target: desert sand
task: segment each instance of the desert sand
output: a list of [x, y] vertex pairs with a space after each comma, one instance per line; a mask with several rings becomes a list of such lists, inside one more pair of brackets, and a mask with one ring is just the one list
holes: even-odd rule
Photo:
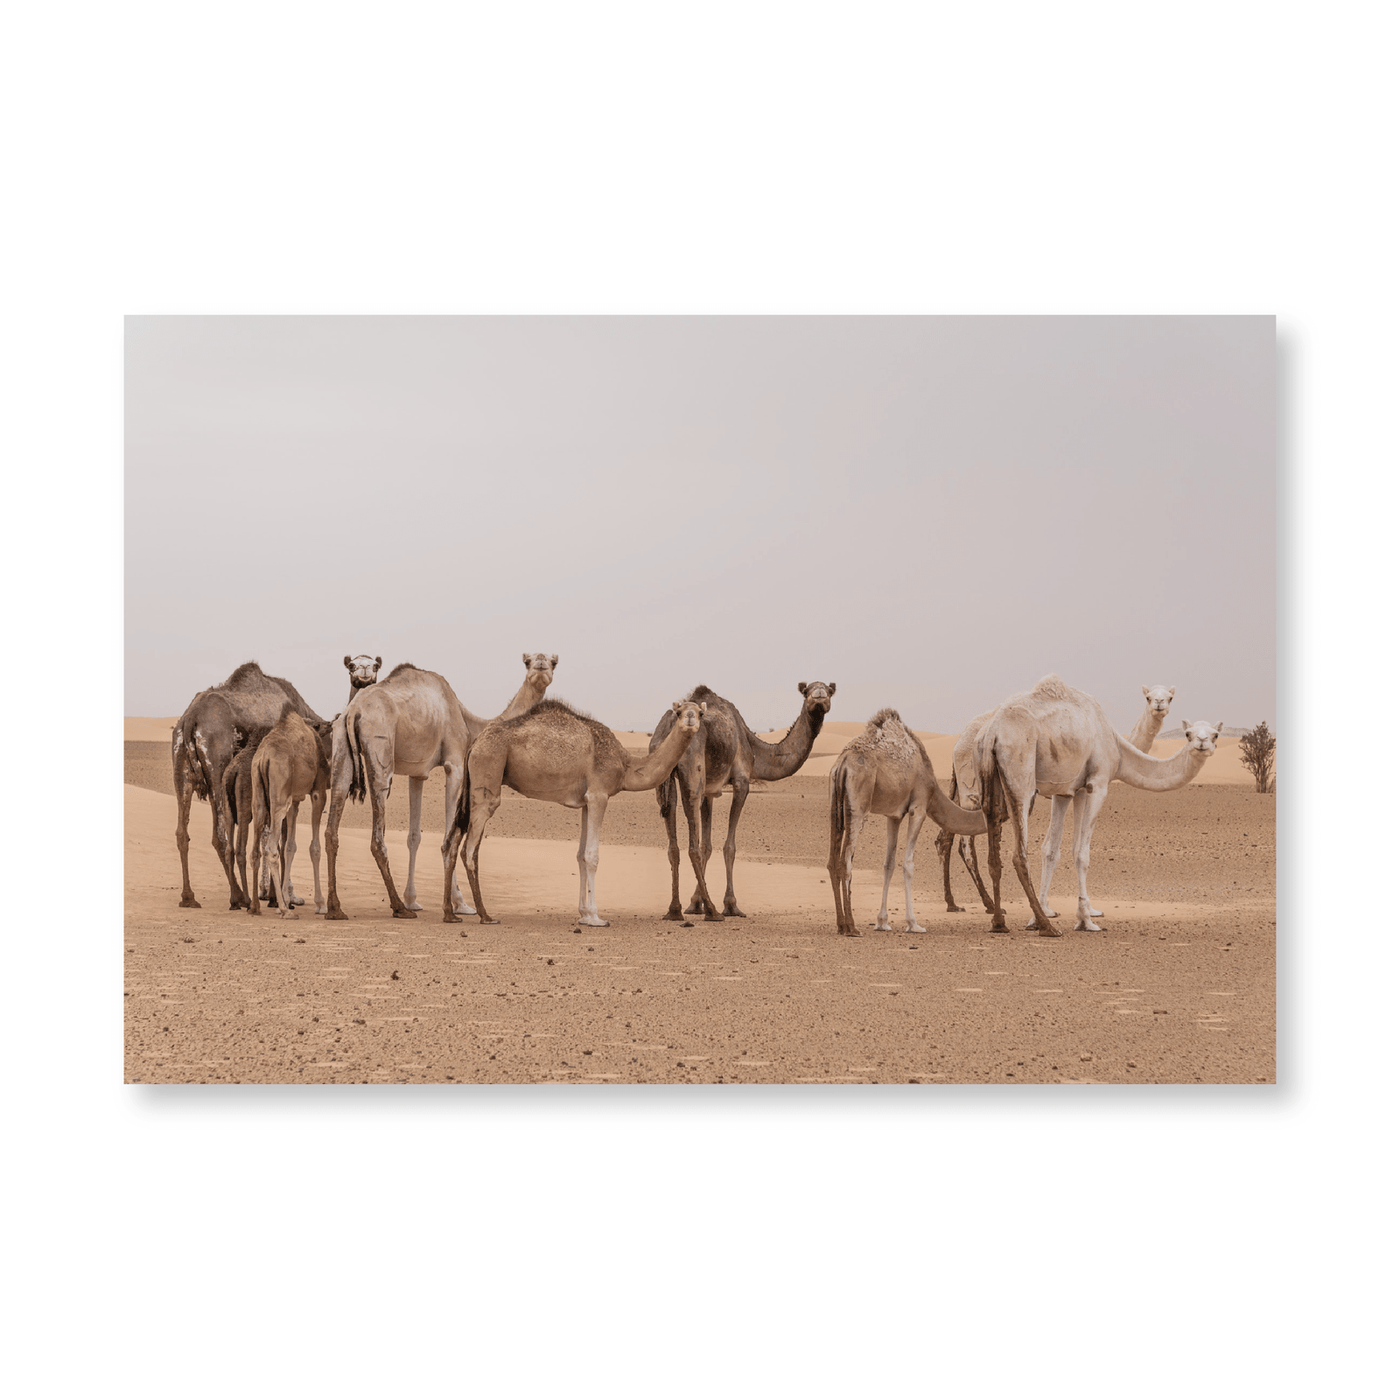
[[[366, 841], [367, 808], [346, 808], [339, 876], [348, 922], [330, 923], [312, 913], [308, 812], [304, 805], [293, 879], [307, 902], [296, 921], [227, 910], [227, 886], [209, 840], [209, 808], [197, 802], [191, 820], [191, 875], [202, 909], [180, 910], [167, 720], [126, 721], [126, 1075], [129, 1082], [1066, 1083], [1257, 1083], [1274, 1081], [1274, 800], [1236, 777], [1237, 756], [1225, 745], [1190, 788], [1152, 795], [1116, 783], [1096, 829], [1089, 890], [1105, 915], [1101, 934], [1072, 932], [1075, 880], [1067, 842], [1051, 893], [1063, 938], [1021, 933], [1028, 910], [1007, 855], [1003, 894], [1013, 933], [993, 936], [969, 877], [954, 858], [954, 894], [966, 912], [946, 913], [932, 822], [919, 841], [914, 905], [927, 933], [875, 933], [885, 822], [871, 820], [859, 842], [854, 897], [863, 938], [838, 937], [827, 874], [826, 768], [859, 723], [829, 722], [802, 774], [752, 793], [740, 828], [735, 890], [747, 918], [688, 927], [661, 921], [671, 880], [654, 793], [622, 794], [609, 805], [597, 883], [606, 929], [577, 929], [577, 814], [507, 792], [481, 851], [483, 898], [499, 926], [441, 924], [441, 773], [426, 784], [417, 920], [393, 920]], [[390, 861], [401, 889], [406, 867], [406, 783], [397, 781], [388, 804]], [[946, 777], [953, 736], [924, 735], [937, 769]], [[903, 885], [897, 874], [889, 903], [896, 931], [903, 926]], [[1034, 871], [1049, 804], [1038, 803], [1033, 817]], [[713, 894], [723, 890], [723, 860], [716, 852], [707, 873]], [[716, 802], [715, 830], [724, 831], [729, 800]], [[623, 743], [645, 747], [646, 735], [619, 733]]]

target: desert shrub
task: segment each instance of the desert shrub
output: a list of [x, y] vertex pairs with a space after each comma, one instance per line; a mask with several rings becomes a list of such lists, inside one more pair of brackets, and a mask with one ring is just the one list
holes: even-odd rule
[[1269, 730], [1266, 723], [1261, 721], [1255, 728], [1240, 738], [1240, 750], [1242, 762], [1255, 779], [1257, 792], [1267, 793], [1275, 791], [1273, 768], [1275, 760], [1276, 738]]

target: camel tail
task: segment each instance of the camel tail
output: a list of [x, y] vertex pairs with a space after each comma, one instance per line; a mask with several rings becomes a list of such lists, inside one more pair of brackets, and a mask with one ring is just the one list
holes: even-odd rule
[[253, 766], [253, 822], [257, 830], [261, 830], [269, 822], [271, 809], [268, 773], [270, 765], [265, 759], [260, 764], [255, 758]]
[[449, 837], [458, 832], [466, 833], [469, 829], [472, 805], [470, 772], [464, 775], [451, 831]]
[[656, 789], [656, 794], [662, 818], [668, 821], [676, 807], [678, 792], [678, 786], [675, 768]]
[[183, 742], [186, 766], [189, 773], [193, 792], [202, 801], [209, 801], [212, 795], [212, 787], [209, 775], [195, 741], [194, 725], [187, 729], [176, 729], [177, 743]]
[[363, 802], [367, 795], [367, 788], [365, 770], [359, 731], [359, 716], [358, 712], [346, 722], [346, 738], [352, 764], [352, 774], [348, 794], [349, 798], [356, 802]]
[[840, 761], [832, 768], [829, 779], [830, 813], [831, 838], [833, 850], [837, 848], [848, 823], [848, 812], [847, 769], [844, 761]]

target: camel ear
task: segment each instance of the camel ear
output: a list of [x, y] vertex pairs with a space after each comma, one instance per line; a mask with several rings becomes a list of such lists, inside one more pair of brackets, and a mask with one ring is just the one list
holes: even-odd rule
[[799, 693], [805, 696], [808, 686], [806, 682], [799, 682], [797, 686]]
[[672, 703], [671, 708], [672, 712], [676, 714], [680, 713], [682, 706], [682, 702], [677, 701]]
[[531, 656], [527, 653], [522, 653], [522, 658], [525, 666], [528, 668], [531, 663]]
[[558, 654], [552, 654], [550, 658], [551, 667], [557, 667], [559, 660]]
[[1149, 687], [1145, 686], [1141, 687], [1142, 693], [1146, 698], [1149, 693]]
[[1223, 732], [1224, 725], [1222, 720], [1215, 727], [1215, 737], [1219, 737]]
[[699, 702], [699, 712], [702, 717], [707, 713], [707, 702]]
[[382, 658], [376, 656], [374, 664], [374, 668], [376, 672], [381, 667], [382, 663]]
[[837, 687], [835, 682], [828, 683], [828, 694], [834, 695]]
[[1169, 688], [1168, 694], [1170, 699], [1174, 697], [1175, 692], [1174, 688]]
[[347, 670], [351, 669], [352, 665], [352, 656], [346, 655], [343, 662], [344, 665]]

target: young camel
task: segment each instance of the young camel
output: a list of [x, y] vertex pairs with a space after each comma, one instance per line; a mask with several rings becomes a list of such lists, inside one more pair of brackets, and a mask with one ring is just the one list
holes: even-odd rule
[[868, 723], [864, 732], [851, 740], [840, 753], [829, 775], [831, 836], [828, 869], [836, 905], [838, 932], [858, 937], [851, 904], [852, 867], [856, 843], [868, 815], [875, 814], [887, 817], [887, 846], [880, 911], [874, 927], [880, 931], [892, 931], [888, 916], [888, 892], [896, 862], [901, 820], [910, 817], [904, 857], [905, 932], [926, 932], [915, 917], [912, 887], [915, 845], [924, 819], [930, 817], [947, 830], [967, 836], [987, 831], [986, 821], [980, 812], [966, 811], [947, 799], [939, 786], [930, 760], [919, 738], [905, 726], [895, 709], [881, 709]]
[[1073, 843], [1079, 886], [1077, 931], [1099, 931], [1086, 889], [1093, 827], [1111, 782], [1116, 779], [1147, 791], [1168, 791], [1190, 784], [1214, 750], [1223, 724], [1188, 723], [1184, 729], [1187, 742], [1169, 759], [1155, 759], [1139, 751], [1114, 730], [1098, 702], [1052, 675], [1041, 680], [1031, 692], [1008, 699], [992, 714], [977, 738], [978, 787], [988, 826], [988, 858], [993, 887], [993, 931], [1007, 930], [1000, 898], [1000, 823], [1009, 819], [1014, 827], [1013, 863], [1033, 913], [1026, 926], [1055, 937], [1045, 905], [1059, 849], [1065, 803], [1053, 807], [1039, 895], [1032, 885], [1026, 858], [1029, 810], [1036, 794], [1073, 800], [1075, 817]]
[[191, 888], [188, 863], [188, 818], [193, 797], [209, 801], [213, 810], [213, 844], [229, 881], [231, 909], [247, 908], [248, 898], [238, 883], [232, 848], [232, 821], [223, 780], [226, 769], [247, 742], [276, 725], [284, 705], [290, 702], [302, 718], [315, 725], [322, 722], [288, 680], [266, 674], [252, 660], [237, 667], [224, 682], [196, 695], [172, 732], [172, 765], [177, 804], [176, 840], [182, 866], [181, 908], [201, 908]]
[[[976, 742], [982, 727], [994, 712], [988, 711], [971, 721], [956, 741], [952, 755], [953, 767], [949, 795], [967, 809], [980, 809], [981, 801], [977, 775]], [[1144, 711], [1127, 737], [1129, 743], [1147, 755], [1160, 730], [1174, 696], [1174, 689], [1158, 685], [1141, 689], [1146, 702]], [[992, 913], [994, 906], [980, 875], [972, 837], [961, 837], [958, 842], [959, 853], [976, 886], [987, 912]], [[942, 861], [945, 898], [948, 912], [964, 912], [956, 903], [951, 890], [950, 869], [953, 834], [945, 829], [939, 833], [938, 846]], [[1062, 827], [1069, 798], [1055, 797], [1052, 801], [1052, 818], [1059, 805], [1058, 831]], [[1048, 881], [1043, 879], [1041, 897], [1043, 904], [1048, 897]], [[1043, 851], [1043, 864], [1051, 849], [1048, 832]], [[1102, 911], [1090, 909], [1091, 917], [1101, 917]], [[1046, 909], [1050, 917], [1057, 917], [1056, 912]], [[1058, 856], [1058, 836], [1055, 843], [1056, 860]]]
[[[781, 742], [772, 745], [755, 736], [734, 706], [705, 686], [697, 686], [686, 699], [707, 706], [702, 732], [686, 750], [672, 772], [657, 788], [658, 802], [667, 833], [672, 877], [671, 902], [664, 919], [676, 921], [703, 911], [707, 922], [745, 916], [737, 905], [733, 883], [737, 828], [753, 780], [776, 781], [792, 776], [808, 758], [828, 712], [836, 683], [802, 682], [796, 687], [804, 699], [798, 717]], [[711, 853], [712, 804], [727, 783], [734, 789], [725, 844], [726, 888], [722, 913], [716, 911], [707, 890], [705, 873]], [[686, 812], [689, 829], [689, 856], [698, 881], [689, 906], [682, 912], [679, 895], [679, 854], [677, 828], [677, 792]], [[648, 747], [654, 752], [666, 741], [675, 720], [674, 705], [659, 720]]]
[[[338, 899], [336, 876], [340, 823], [345, 801], [370, 799], [372, 812], [371, 849], [385, 884], [394, 918], [414, 918], [422, 908], [416, 893], [416, 856], [420, 844], [423, 785], [433, 768], [444, 767], [446, 782], [444, 829], [449, 831], [459, 803], [468, 750], [489, 721], [466, 710], [442, 676], [403, 662], [382, 681], [359, 692], [335, 723], [327, 836], [329, 920], [348, 919]], [[408, 877], [401, 900], [389, 869], [384, 817], [393, 776], [409, 776]], [[501, 717], [519, 715], [538, 703], [551, 682], [559, 657], [525, 653], [526, 678]], [[459, 913], [475, 912], [462, 896], [444, 839], [444, 871], [451, 884], [454, 909]]]
[[[299, 918], [291, 905], [290, 874], [290, 836], [294, 834], [300, 802], [309, 796], [312, 804], [312, 841], [310, 847], [316, 913], [325, 913], [320, 880], [320, 823], [329, 781], [330, 722], [324, 722], [312, 729], [288, 705], [279, 721], [259, 745], [251, 765], [253, 846], [253, 868], [257, 871], [265, 838], [272, 845], [276, 871], [274, 886], [283, 919]], [[250, 890], [249, 915], [261, 915], [257, 880]]]
[[[459, 847], [481, 923], [498, 923], [487, 915], [482, 901], [477, 858], [486, 825], [501, 803], [502, 784], [528, 797], [582, 810], [577, 860], [580, 880], [579, 923], [591, 927], [609, 926], [598, 914], [595, 887], [601, 829], [609, 799], [619, 792], [652, 790], [666, 779], [700, 728], [707, 705], [692, 700], [676, 701], [671, 708], [673, 723], [667, 738], [644, 757], [630, 755], [608, 728], [563, 702], [549, 698], [518, 718], [494, 720], [478, 737], [469, 756], [469, 782], [448, 842], [453, 856]], [[460, 922], [445, 885], [443, 922]]]
[[350, 693], [346, 704], [353, 700], [358, 692], [376, 683], [378, 672], [382, 664], [382, 658], [378, 657], [370, 658], [366, 655], [362, 654], [354, 657], [346, 656], [343, 663], [349, 673], [350, 685]]

